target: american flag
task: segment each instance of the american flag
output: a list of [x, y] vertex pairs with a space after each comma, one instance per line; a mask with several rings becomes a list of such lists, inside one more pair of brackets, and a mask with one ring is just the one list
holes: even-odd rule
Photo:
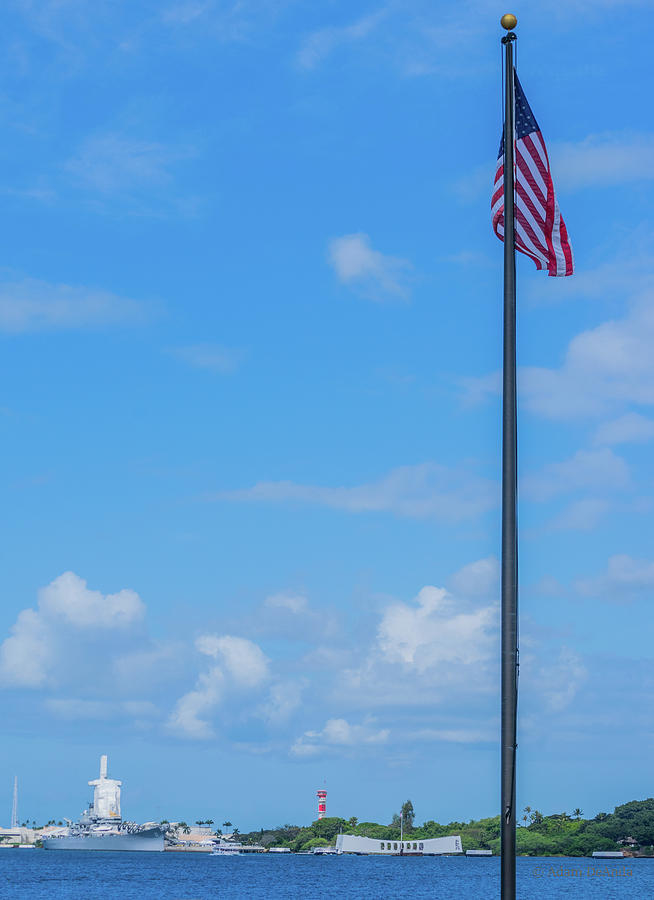
[[[515, 122], [515, 245], [517, 250], [532, 258], [539, 270], [546, 268], [550, 276], [565, 276], [573, 274], [574, 264], [572, 250], [555, 195], [546, 147], [538, 125], [514, 70]], [[492, 201], [492, 218], [494, 231], [500, 240], [504, 240], [504, 137], [502, 136], [497, 164]]]

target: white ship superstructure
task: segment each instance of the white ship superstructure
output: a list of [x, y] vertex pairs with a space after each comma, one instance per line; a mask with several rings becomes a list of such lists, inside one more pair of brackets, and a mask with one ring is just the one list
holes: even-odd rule
[[88, 782], [89, 786], [94, 786], [94, 798], [89, 813], [99, 819], [104, 819], [121, 821], [121, 809], [120, 802], [122, 781], [107, 778], [107, 755], [102, 755], [100, 762], [100, 778]]

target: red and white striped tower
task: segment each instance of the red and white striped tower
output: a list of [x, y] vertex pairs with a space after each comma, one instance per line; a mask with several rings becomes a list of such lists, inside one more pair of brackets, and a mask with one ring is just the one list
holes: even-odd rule
[[316, 795], [318, 799], [318, 818], [319, 820], [325, 817], [326, 813], [326, 801], [327, 791], [323, 789], [318, 790]]

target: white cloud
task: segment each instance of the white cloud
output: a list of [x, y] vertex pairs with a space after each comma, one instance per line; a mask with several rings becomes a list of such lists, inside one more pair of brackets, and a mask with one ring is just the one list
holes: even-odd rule
[[265, 701], [258, 709], [258, 716], [273, 726], [278, 726], [286, 722], [299, 707], [304, 687], [304, 683], [298, 680], [278, 682], [271, 686]]
[[224, 492], [215, 495], [210, 499], [251, 502], [295, 502], [308, 503], [356, 513], [387, 511], [397, 515], [420, 518], [433, 517], [456, 521], [473, 518], [496, 506], [498, 501], [498, 488], [494, 482], [475, 475], [464, 469], [454, 469], [434, 463], [426, 463], [417, 465], [400, 467], [392, 470], [379, 481], [354, 487], [326, 487], [297, 484], [289, 481], [279, 482], [261, 482], [248, 489]]
[[538, 305], [551, 304], [563, 301], [582, 300], [601, 300], [613, 297], [639, 296], [654, 289], [654, 279], [653, 270], [654, 258], [649, 248], [652, 240], [651, 234], [631, 234], [617, 249], [617, 256], [592, 268], [578, 269], [573, 278], [561, 278], [545, 280], [541, 278], [532, 278], [526, 288], [528, 300]]
[[253, 623], [255, 634], [265, 635], [272, 639], [282, 639], [289, 642], [305, 644], [314, 642], [316, 634], [321, 633], [323, 640], [334, 640], [340, 632], [339, 618], [332, 607], [316, 609], [312, 608], [307, 597], [295, 591], [281, 591], [266, 597], [262, 606], [256, 611]]
[[551, 597], [557, 597], [565, 595], [565, 589], [559, 580], [551, 575], [543, 575], [536, 583], [531, 586], [530, 591], [538, 595], [543, 595]]
[[450, 578], [450, 585], [454, 594], [466, 597], [487, 597], [499, 588], [500, 568], [498, 560], [494, 555], [471, 563], [464, 566]]
[[139, 720], [156, 718], [160, 715], [157, 707], [149, 701], [121, 701], [91, 700], [75, 698], [50, 698], [45, 701], [46, 708], [57, 717], [68, 720], [106, 720], [122, 718], [126, 716]]
[[136, 592], [126, 589], [114, 594], [103, 595], [100, 591], [88, 590], [86, 581], [72, 572], [66, 572], [57, 578], [49, 585], [39, 591], [39, 607], [41, 614], [47, 618], [58, 618], [80, 628], [125, 628], [142, 619], [145, 614], [145, 606]]
[[602, 414], [620, 403], [654, 404], [654, 355], [651, 351], [654, 341], [654, 305], [649, 297], [639, 300], [624, 318], [608, 321], [578, 335], [570, 342], [563, 365], [558, 369], [530, 367], [521, 371], [521, 394], [526, 407], [536, 413], [552, 419], [585, 418]]
[[[401, 727], [409, 743], [424, 741], [477, 742], [485, 739], [486, 715], [480, 725], [479, 711], [496, 683], [494, 676], [498, 654], [497, 639], [499, 616], [495, 597], [489, 602], [486, 594], [497, 594], [497, 560], [492, 557], [466, 565], [449, 580], [460, 592], [459, 600], [440, 587], [424, 587], [414, 601], [386, 603], [380, 612], [373, 639], [322, 646], [295, 660], [269, 662], [250, 640], [207, 634], [197, 639], [196, 648], [216, 663], [178, 702], [167, 726], [174, 732], [193, 739], [210, 739], [219, 728], [227, 738], [235, 715], [241, 723], [255, 718], [274, 730], [288, 728], [288, 721], [301, 721], [311, 709], [324, 708], [327, 721], [320, 729], [299, 728], [291, 753], [298, 757], [309, 757], [330, 749], [348, 753], [390, 742], [399, 710], [413, 709], [410, 724]], [[300, 623], [314, 615], [304, 596], [289, 591], [270, 595], [264, 607]], [[261, 664], [258, 676], [245, 685], [240, 673], [228, 667], [236, 658], [241, 666], [252, 654]], [[375, 708], [396, 714], [392, 724], [349, 715], [348, 710]], [[469, 703], [470, 716], [450, 715], [447, 711]], [[431, 710], [440, 705], [444, 711], [436, 727]], [[323, 629], [313, 627], [312, 640], [324, 639]], [[237, 702], [233, 688], [238, 678], [241, 683]], [[425, 721], [421, 709], [431, 711]]]
[[584, 498], [570, 504], [551, 521], [550, 526], [553, 530], [573, 530], [586, 531], [593, 530], [610, 509], [610, 504], [606, 500], [599, 498]]
[[0, 679], [4, 684], [34, 688], [41, 686], [54, 675], [58, 664], [63, 663], [67, 654], [66, 641], [76, 642], [75, 632], [125, 631], [142, 621], [146, 608], [137, 594], [130, 590], [122, 590], [115, 594], [106, 595], [88, 589], [85, 580], [67, 571], [39, 592], [38, 609], [26, 609], [21, 612], [11, 630], [12, 634], [0, 646]]
[[626, 443], [643, 443], [654, 439], [654, 421], [638, 413], [631, 412], [610, 421], [603, 423], [598, 428], [594, 437], [594, 443], [602, 445], [614, 445]]
[[537, 690], [542, 695], [549, 710], [553, 712], [560, 712], [572, 703], [580, 687], [588, 679], [588, 671], [579, 657], [567, 647], [562, 647], [559, 654], [558, 659], [549, 661], [541, 667], [537, 677]]
[[227, 689], [235, 687], [252, 691], [269, 677], [268, 661], [258, 645], [246, 639], [227, 635], [205, 634], [196, 638], [196, 649], [202, 654], [217, 660], [217, 664], [199, 675], [194, 689], [179, 698], [167, 724], [169, 730], [189, 739], [209, 739], [215, 734], [209, 719], [210, 715], [223, 699]]
[[[624, 314], [581, 332], [569, 341], [562, 365], [552, 367], [538, 366], [521, 367], [518, 374], [518, 391], [521, 407], [541, 417], [562, 421], [588, 419], [623, 411], [625, 407], [654, 404], [654, 356], [650, 349], [654, 343], [654, 257], [650, 251], [651, 235], [631, 234], [617, 257], [593, 269], [579, 270], [572, 279], [533, 279], [527, 287], [528, 298], [539, 303], [574, 299], [597, 300], [623, 305], [625, 297], [630, 301]], [[499, 397], [501, 389], [500, 372], [461, 379], [464, 404], [474, 405], [490, 397]], [[620, 422], [621, 430], [634, 426], [635, 419]], [[646, 439], [638, 433], [633, 439]], [[610, 435], [605, 443], [613, 443]]]
[[[478, 727], [482, 711], [487, 708], [489, 694], [494, 691], [497, 680], [499, 614], [495, 566], [492, 561], [482, 560], [462, 568], [459, 583], [471, 591], [468, 598], [451, 594], [442, 587], [425, 586], [412, 602], [390, 602], [382, 608], [374, 642], [356, 653], [356, 662], [340, 662], [330, 699], [343, 710], [345, 703], [351, 708], [412, 711], [411, 729], [403, 726], [402, 731], [434, 726], [433, 711], [439, 708], [445, 717], [438, 728], [452, 730], [454, 710], [464, 707], [470, 714], [456, 728]], [[430, 710], [429, 719], [421, 723], [422, 710]], [[481, 597], [483, 584], [488, 587], [488, 595]], [[449, 583], [458, 581], [454, 575]]]
[[122, 692], [137, 684], [141, 690], [150, 689], [164, 682], [174, 682], [181, 673], [186, 649], [182, 642], [175, 641], [151, 642], [149, 644], [116, 657], [112, 664], [112, 677], [114, 685]]
[[61, 284], [51, 284], [33, 279], [26, 279], [16, 282], [5, 282], [0, 284], [0, 330], [9, 333], [22, 333], [35, 331], [92, 328], [110, 325], [137, 323], [145, 320], [149, 314], [147, 306], [134, 300], [119, 297], [109, 292], [84, 287]]
[[461, 388], [461, 402], [464, 407], [472, 407], [482, 403], [492, 397], [500, 397], [502, 390], [502, 375], [500, 371], [496, 371], [480, 376], [468, 376], [460, 378], [458, 382]]
[[334, 26], [323, 28], [309, 35], [297, 55], [297, 60], [300, 66], [307, 69], [313, 69], [338, 47], [342, 45], [354, 43], [362, 40], [373, 32], [386, 15], [386, 10], [382, 8], [376, 12], [363, 17], [350, 25], [338, 27]]
[[336, 748], [341, 749], [382, 744], [388, 740], [390, 733], [389, 729], [375, 729], [370, 719], [360, 725], [352, 725], [346, 720], [342, 718], [333, 718], [328, 720], [321, 731], [307, 731], [291, 746], [291, 754], [298, 756], [314, 755], [326, 750]]
[[[167, 40], [182, 37], [181, 45], [186, 50], [191, 47], [195, 50], [202, 41], [238, 42], [247, 45], [253, 40], [253, 36], [263, 32], [269, 35], [273, 29], [276, 19], [292, 0], [177, 0], [173, 0], [160, 12], [160, 20], [168, 30]], [[189, 44], [187, 31], [194, 28], [193, 42]]]
[[406, 277], [412, 265], [406, 260], [385, 255], [373, 249], [368, 234], [358, 233], [332, 239], [329, 244], [329, 260], [338, 278], [342, 283], [352, 286], [369, 299], [380, 301], [390, 298], [408, 299], [409, 293]]
[[558, 495], [583, 490], [614, 490], [626, 487], [630, 480], [628, 465], [622, 458], [615, 455], [610, 448], [587, 451], [581, 449], [571, 458], [562, 462], [546, 464], [539, 474], [527, 475], [522, 479], [520, 487], [525, 496], [537, 501], [546, 501]]
[[187, 25], [204, 16], [214, 5], [210, 2], [194, 2], [194, 0], [189, 0], [189, 2], [174, 3], [162, 12], [162, 21], [167, 24], [174, 25]]
[[440, 742], [451, 743], [480, 743], [496, 741], [498, 736], [497, 730], [473, 728], [464, 728], [446, 729], [423, 728], [415, 731], [406, 733], [405, 738], [410, 741]]
[[420, 590], [414, 604], [397, 603], [386, 608], [378, 628], [377, 641], [382, 657], [388, 662], [402, 664], [420, 671], [444, 664], [457, 664], [470, 665], [487, 660], [495, 643], [494, 629], [497, 615], [495, 606], [489, 606], [471, 611], [462, 611], [454, 599], [445, 589], [428, 586]]
[[575, 588], [583, 595], [600, 598], [615, 602], [623, 602], [632, 600], [644, 595], [650, 595], [654, 593], [654, 561], [636, 559], [626, 554], [618, 554], [609, 558], [606, 571], [597, 577], [576, 580]]
[[[620, 405], [629, 404], [654, 405], [654, 354], [650, 353], [654, 342], [654, 303], [646, 296], [637, 301], [623, 318], [608, 321], [577, 335], [569, 343], [563, 364], [559, 368], [523, 367], [518, 372], [519, 399], [524, 408], [537, 415], [554, 420], [586, 419], [603, 415]], [[465, 391], [464, 403], [474, 403], [499, 392], [500, 380], [498, 372], [480, 376], [461, 380]]]
[[226, 671], [238, 685], [251, 688], [257, 686], [268, 677], [268, 661], [258, 645], [251, 641], [243, 638], [226, 635], [205, 634], [196, 639], [196, 647], [202, 653], [220, 661]]
[[474, 202], [486, 193], [490, 196], [495, 172], [495, 160], [488, 161], [472, 168], [463, 175], [453, 180], [450, 185], [451, 189], [461, 202], [465, 204]]
[[216, 666], [198, 677], [195, 689], [183, 695], [177, 702], [168, 722], [169, 730], [183, 737], [194, 739], [208, 739], [214, 736], [214, 731], [207, 718], [208, 714], [216, 707], [222, 698], [225, 677], [220, 667]]
[[56, 651], [53, 645], [52, 634], [47, 622], [35, 610], [27, 609], [20, 612], [16, 622], [11, 628], [12, 635], [4, 640], [0, 648], [0, 681], [6, 685], [13, 685], [34, 688], [44, 683], [56, 660]]
[[204, 369], [222, 374], [230, 374], [236, 370], [241, 360], [241, 355], [239, 351], [216, 344], [208, 343], [203, 343], [169, 349], [169, 353], [179, 360], [195, 368]]
[[550, 156], [557, 186], [564, 191], [596, 186], [618, 185], [636, 181], [654, 180], [654, 135], [646, 133], [641, 134], [607, 133], [596, 135], [590, 135], [578, 142], [552, 143], [550, 150]]
[[299, 613], [307, 611], [308, 607], [308, 602], [306, 597], [301, 595], [288, 593], [277, 593], [266, 598], [265, 605], [275, 609], [283, 609], [288, 610], [293, 613]]
[[177, 149], [156, 142], [139, 140], [116, 133], [107, 133], [93, 136], [86, 139], [75, 156], [68, 161], [66, 168], [81, 185], [104, 194], [137, 190], [145, 186], [158, 187], [168, 184], [171, 179], [171, 167], [175, 162], [193, 155], [188, 149]]

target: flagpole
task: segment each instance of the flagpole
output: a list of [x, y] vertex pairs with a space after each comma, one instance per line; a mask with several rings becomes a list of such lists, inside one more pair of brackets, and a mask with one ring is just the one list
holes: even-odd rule
[[513, 44], [517, 38], [512, 30], [518, 22], [514, 15], [504, 15], [500, 23], [508, 32], [502, 39], [505, 52], [504, 179], [504, 308], [503, 363], [502, 454], [501, 639], [501, 900], [516, 900], [516, 755], [518, 644], [517, 584], [517, 538], [516, 515], [517, 487], [517, 405], [516, 382], [516, 281], [514, 215], [514, 134], [515, 128]]

